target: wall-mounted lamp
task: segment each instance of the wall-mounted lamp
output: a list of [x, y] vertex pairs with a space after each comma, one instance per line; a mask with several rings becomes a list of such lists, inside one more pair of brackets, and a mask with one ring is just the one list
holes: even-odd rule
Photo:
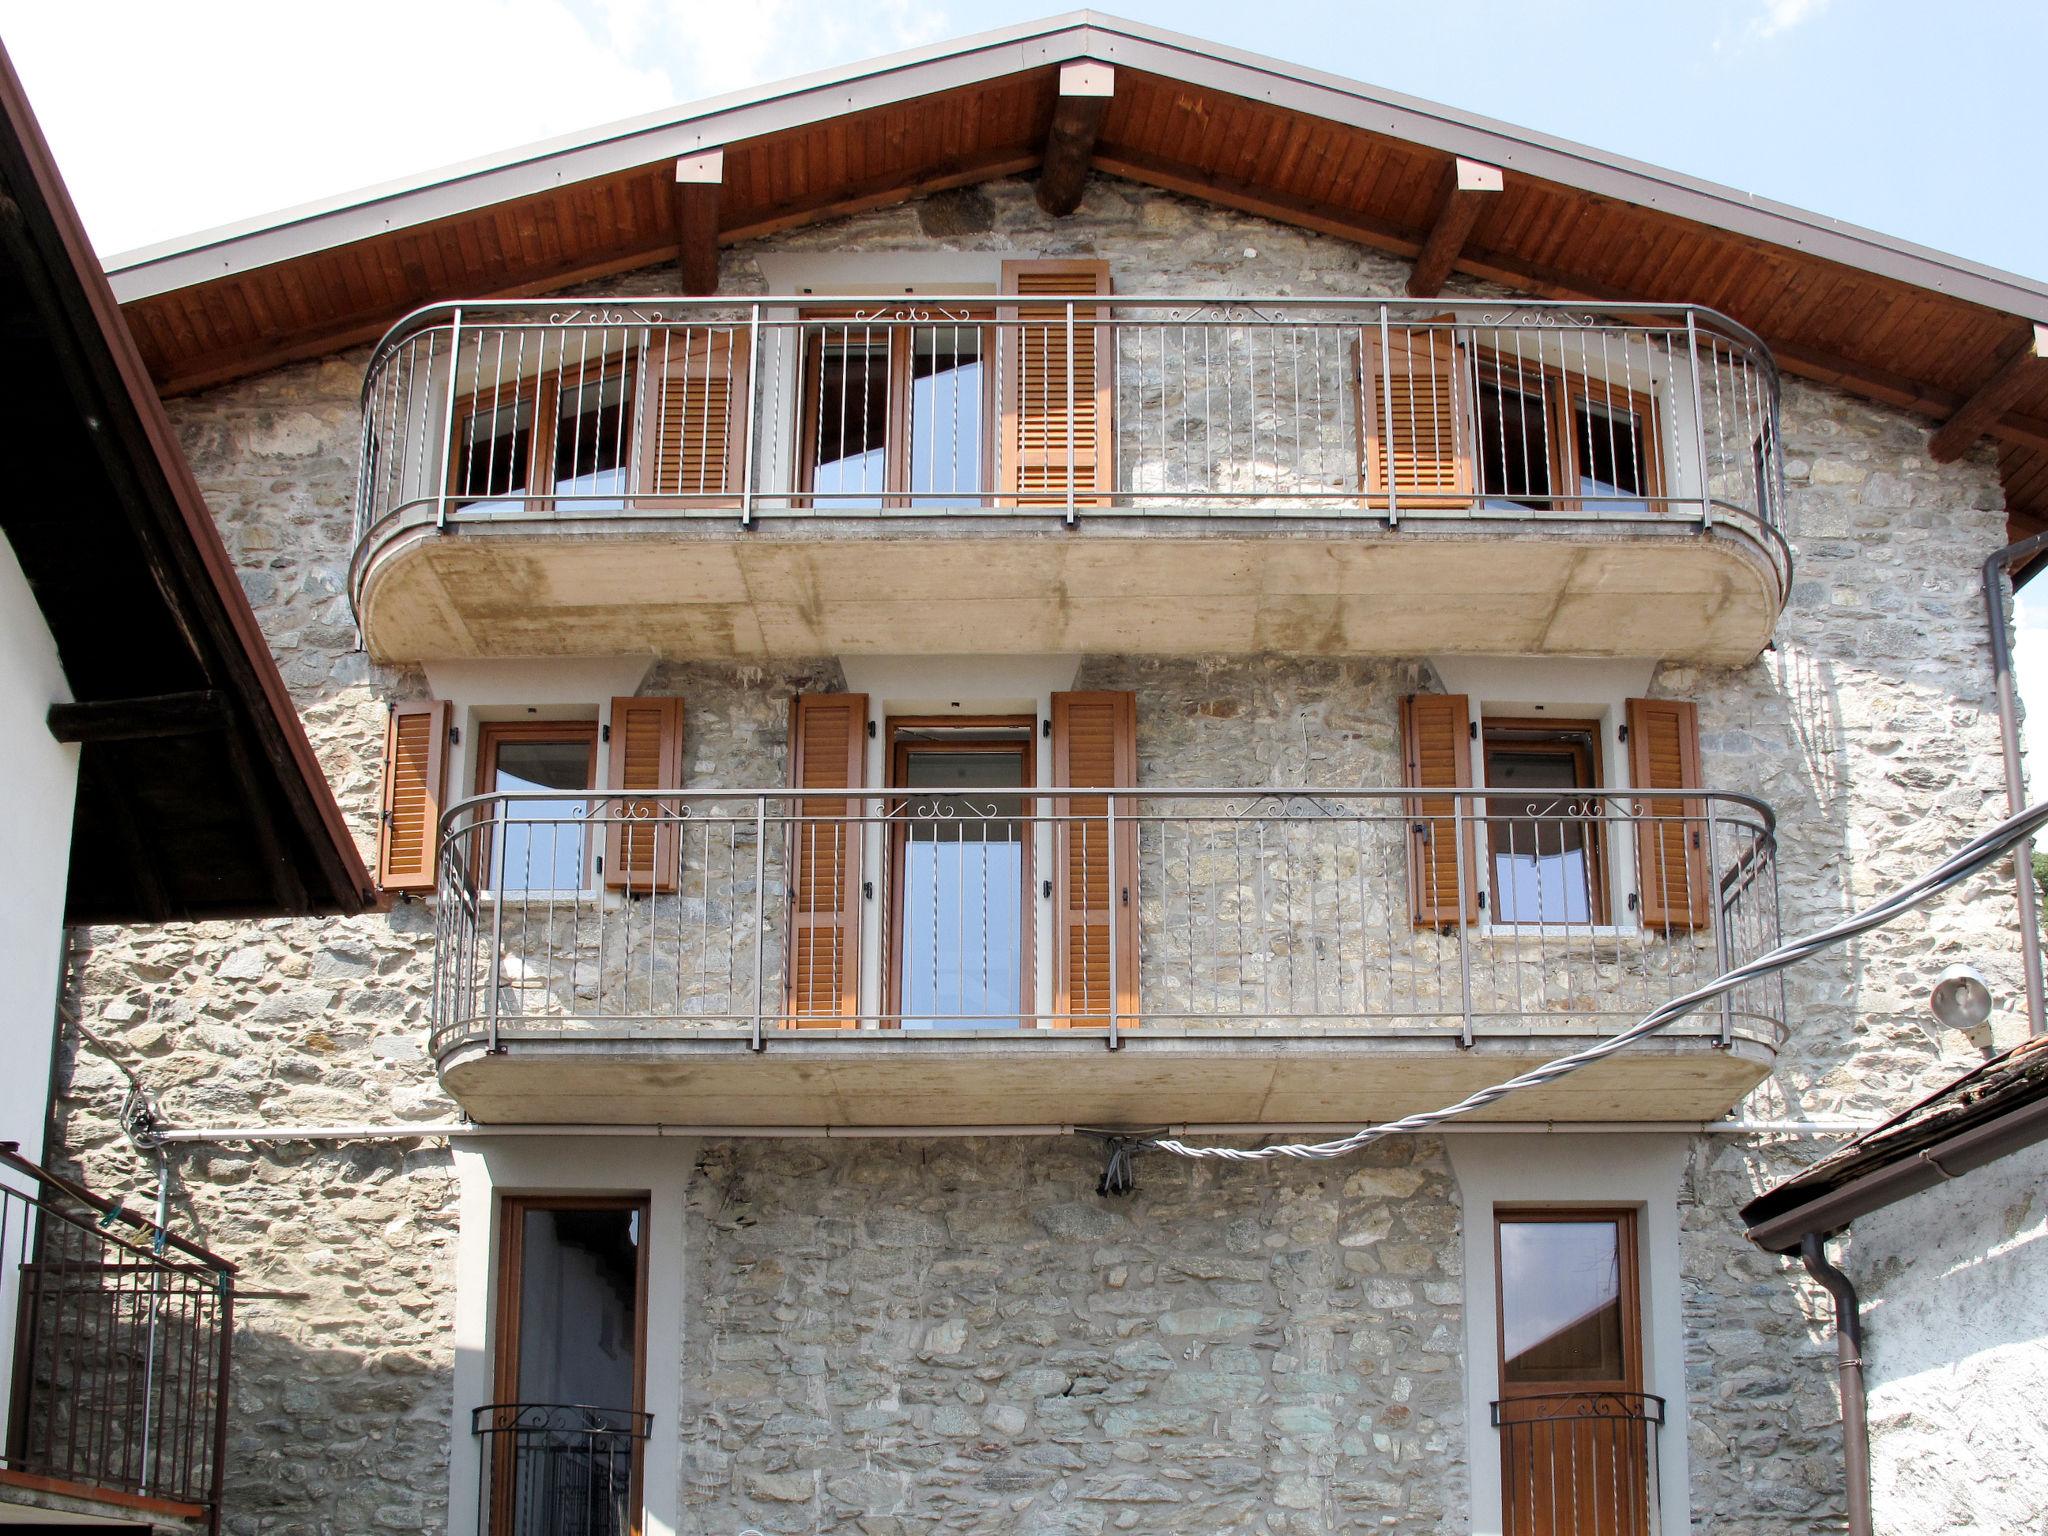
[[1928, 1000], [1930, 1011], [1944, 1027], [1966, 1033], [1981, 1048], [1989, 1048], [1991, 1041], [1989, 1022], [1992, 1009], [1992, 998], [1986, 979], [1973, 967], [1958, 963], [1945, 967], [1936, 980]]

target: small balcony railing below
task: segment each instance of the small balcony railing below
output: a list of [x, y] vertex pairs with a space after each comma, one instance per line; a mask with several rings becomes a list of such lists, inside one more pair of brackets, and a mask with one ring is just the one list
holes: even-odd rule
[[[650, 1039], [742, 1034], [764, 1049], [782, 1032], [823, 1027], [916, 1031], [1101, 1030], [1112, 1048], [1128, 1030], [1438, 1034], [1455, 1041], [1618, 1027], [1778, 943], [1774, 819], [1755, 798], [1721, 791], [1580, 791], [1564, 796], [1419, 789], [1072, 789], [1052, 787], [951, 794], [674, 790], [584, 796], [497, 794], [464, 801], [447, 812], [439, 858], [431, 1045], [438, 1060], [470, 1044], [497, 1050], [525, 1038]], [[1777, 1046], [1785, 1013], [1780, 985], [1759, 980], [1702, 1014], [1694, 1029]]]
[[559, 1404], [497, 1404], [474, 1409], [472, 1419], [480, 1450], [479, 1536], [631, 1536], [639, 1527], [640, 1485], [643, 1449], [651, 1428], [651, 1414], [630, 1410]]
[[218, 1531], [233, 1315], [233, 1265], [139, 1216], [16, 1155], [0, 1147], [0, 1296], [16, 1318], [4, 1484], [87, 1500], [104, 1493], [128, 1512], [162, 1516]]
[[1665, 1416], [1664, 1399], [1647, 1393], [1603, 1390], [1525, 1395], [1494, 1402], [1491, 1415], [1501, 1441], [1503, 1536], [1648, 1536], [1659, 1528], [1658, 1438]]

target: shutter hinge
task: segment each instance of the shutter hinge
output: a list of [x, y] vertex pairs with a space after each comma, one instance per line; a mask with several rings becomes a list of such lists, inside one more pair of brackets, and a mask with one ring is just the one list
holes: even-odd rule
[[874, 896], [874, 886], [872, 880], [863, 880], [862, 885], [862, 892], [864, 899], [873, 900]]
[[601, 726], [600, 733], [601, 741], [608, 744], [611, 739], [612, 729], [611, 724], [607, 722]]
[[1052, 723], [1049, 717], [1042, 720], [1040, 724], [1042, 738], [1050, 739], [1052, 735]]
[[598, 854], [594, 856], [594, 863], [596, 874], [601, 877], [604, 872], [604, 859], [602, 854]]
[[1627, 908], [1632, 911], [1639, 910], [1640, 906], [1640, 898], [1639, 893], [1631, 892], [1627, 899]]
[[1475, 720], [1468, 722], [1468, 734], [1471, 739], [1477, 740], [1479, 736], [1478, 724]]
[[450, 743], [455, 745], [459, 745], [461, 741], [461, 729], [459, 725], [450, 725], [448, 735]]
[[1122, 905], [1127, 906], [1130, 904], [1130, 893], [1128, 887], [1123, 887], [1120, 892]]
[[877, 726], [875, 721], [869, 720], [866, 724], [866, 734], [870, 740], [877, 738]]
[[1623, 723], [1618, 728], [1617, 739], [1621, 742], [1626, 743], [1629, 738], [1629, 732], [1627, 724]]
[[1484, 890], [1480, 890], [1477, 894], [1476, 904], [1478, 909], [1482, 911], [1486, 910], [1488, 906], [1488, 893]]
[[1043, 880], [1041, 884], [1041, 896], [1049, 899], [1053, 893], [1053, 883], [1049, 878]]

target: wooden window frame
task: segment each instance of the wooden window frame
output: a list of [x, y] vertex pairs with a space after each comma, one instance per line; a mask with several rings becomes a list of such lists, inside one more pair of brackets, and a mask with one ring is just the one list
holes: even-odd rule
[[[887, 851], [891, 896], [884, 941], [887, 994], [883, 1027], [902, 1029], [902, 943], [909, 824], [896, 819], [906, 799], [907, 756], [913, 746], [965, 753], [1016, 753], [1022, 763], [1020, 789], [1036, 788], [1036, 751], [1038, 720], [1032, 715], [970, 716], [886, 716], [884, 739], [887, 744], [887, 779], [890, 847]], [[1027, 794], [1021, 829], [1020, 952], [1020, 1027], [1035, 1027], [1035, 978], [1034, 821], [1030, 820], [1033, 802]], [[916, 729], [1024, 730], [1023, 738], [976, 741], [910, 741], [899, 733]]]
[[[507, 741], [584, 742], [588, 748], [587, 794], [603, 793], [599, 783], [599, 723], [594, 720], [481, 721], [477, 729], [476, 764], [474, 774], [475, 794], [480, 796], [496, 792], [493, 787], [498, 747]], [[488, 884], [487, 875], [491, 867], [492, 830], [499, 818], [487, 816], [478, 826], [472, 876], [479, 889], [497, 890]], [[581, 889], [590, 889], [594, 880], [596, 858], [599, 852], [586, 822]]]
[[[1595, 719], [1508, 716], [1498, 717], [1481, 713], [1478, 720], [1482, 792], [1490, 832], [1493, 817], [1492, 798], [1497, 793], [1486, 773], [1497, 732], [1519, 732], [1557, 737], [1584, 735], [1585, 741], [1510, 740], [1500, 744], [1546, 755], [1571, 756], [1584, 781], [1574, 788], [1585, 791], [1603, 786], [1603, 723]], [[1607, 927], [1611, 921], [1605, 801], [1597, 803], [1600, 813], [1588, 822], [1589, 925]], [[1485, 888], [1489, 894], [1489, 918], [1493, 925], [1508, 928], [1578, 926], [1570, 923], [1536, 923], [1502, 919], [1495, 882], [1490, 838], [1486, 844]]]
[[870, 509], [851, 507], [838, 499], [816, 500], [814, 482], [822, 397], [823, 344], [836, 328], [842, 335], [865, 323], [887, 337], [883, 486], [874, 494], [883, 509], [962, 510], [919, 501], [908, 489], [911, 477], [912, 333], [922, 325], [978, 331], [983, 375], [979, 412], [982, 487], [973, 492], [958, 492], [958, 500], [986, 508], [996, 498], [996, 390], [994, 386], [996, 315], [992, 304], [984, 311], [979, 305], [954, 320], [865, 316], [854, 310], [807, 309], [798, 316], [803, 345], [801, 368], [802, 396], [795, 456], [798, 505], [813, 511], [859, 513]]
[[[1640, 1241], [1640, 1212], [1634, 1207], [1606, 1205], [1578, 1207], [1567, 1205], [1497, 1205], [1493, 1212], [1493, 1267], [1496, 1337], [1496, 1382], [1501, 1401], [1557, 1393], [1641, 1392], [1643, 1382]], [[1501, 1227], [1509, 1223], [1580, 1223], [1614, 1221], [1620, 1257], [1623, 1376], [1603, 1381], [1509, 1384], [1506, 1372], [1505, 1304], [1506, 1296]]]
[[1586, 498], [1578, 492], [1580, 469], [1575, 420], [1581, 403], [1612, 411], [1626, 407], [1641, 419], [1644, 491], [1613, 500], [1642, 500], [1654, 513], [1667, 503], [1662, 450], [1662, 414], [1655, 394], [1576, 372], [1554, 363], [1521, 359], [1514, 354], [1476, 346], [1472, 348], [1471, 438], [1473, 455], [1472, 500], [1476, 506], [1492, 498], [1527, 506], [1525, 498], [1484, 491], [1486, 449], [1479, 406], [1482, 392], [1491, 387], [1540, 399], [1547, 442], [1545, 459], [1551, 478], [1551, 494], [1531, 512], [1586, 512], [1589, 499], [1596, 506], [1604, 498]]
[[[457, 398], [450, 424], [446, 481], [450, 504], [460, 508], [516, 498], [523, 514], [549, 512], [555, 491], [553, 446], [565, 367], [559, 362], [535, 375], [475, 390]], [[535, 400], [534, 425], [527, 456], [527, 486], [524, 491], [494, 494], [466, 492], [459, 486], [464, 426], [477, 416], [479, 403], [488, 399], [492, 410], [504, 409], [508, 393], [513, 407], [528, 399]], [[630, 350], [599, 368], [578, 367], [576, 385], [602, 384], [615, 377], [627, 378], [638, 373], [638, 350]], [[641, 435], [639, 390], [635, 385], [632, 398], [621, 402], [628, 425], [624, 467], [632, 466]], [[630, 479], [618, 499], [629, 500], [637, 494], [637, 485]]]
[[[500, 1197], [497, 1261], [495, 1267], [494, 1329], [492, 1375], [494, 1404], [519, 1403], [525, 1215], [532, 1211], [622, 1211], [638, 1215], [640, 1239], [636, 1259], [632, 1403], [624, 1410], [636, 1415], [645, 1413], [651, 1230], [651, 1195], [644, 1193], [625, 1195], [584, 1194], [570, 1195], [505, 1194]], [[633, 1536], [641, 1530], [644, 1504], [644, 1441], [635, 1437], [631, 1454], [632, 1474], [628, 1498]], [[492, 1508], [478, 1513], [489, 1520], [485, 1530], [498, 1534], [507, 1528], [498, 1492], [505, 1481], [494, 1466]], [[493, 1447], [502, 1454], [510, 1450], [508, 1444]]]

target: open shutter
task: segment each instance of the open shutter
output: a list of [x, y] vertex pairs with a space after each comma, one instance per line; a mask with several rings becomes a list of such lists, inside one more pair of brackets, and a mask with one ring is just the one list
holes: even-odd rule
[[722, 326], [680, 326], [650, 333], [645, 372], [649, 388], [642, 431], [643, 465], [639, 490], [642, 497], [675, 498], [682, 508], [738, 505], [744, 469], [749, 352], [746, 332]]
[[398, 703], [389, 714], [378, 844], [377, 874], [379, 886], [388, 891], [423, 892], [435, 889], [439, 822], [444, 803], [451, 704], [443, 699]]
[[[673, 893], [677, 887], [681, 833], [678, 805], [672, 800], [616, 796], [602, 803], [606, 818], [604, 879], [608, 888], [641, 895]], [[607, 787], [614, 792], [681, 788], [683, 701], [675, 697], [618, 697], [611, 700]]]
[[1002, 426], [1004, 492], [1019, 506], [1065, 506], [1070, 478], [1076, 505], [1105, 505], [1113, 488], [1112, 402], [1108, 386], [1108, 359], [1113, 342], [1105, 325], [1106, 305], [1075, 304], [1071, 336], [1066, 325], [1067, 300], [1110, 293], [1109, 267], [1101, 261], [1007, 261], [1002, 269], [1005, 294], [1052, 302], [1007, 304], [999, 310], [998, 342], [1005, 356]]
[[[787, 831], [790, 915], [787, 1023], [796, 1027], [855, 1027], [858, 1022], [858, 988], [861, 825], [842, 819], [860, 814], [860, 798], [843, 794], [801, 797]], [[792, 700], [790, 738], [791, 786], [802, 791], [863, 789], [868, 696], [860, 694], [810, 694]]]
[[[1677, 796], [1644, 796], [1635, 800], [1638, 886], [1642, 921], [1647, 928], [1702, 929], [1710, 920], [1711, 851], [1707, 846], [1704, 802]], [[1632, 699], [1625, 703], [1632, 787], [1638, 790], [1703, 789], [1696, 706], [1689, 701]]]
[[1458, 506], [1470, 501], [1475, 491], [1472, 375], [1466, 350], [1448, 329], [1398, 326], [1388, 328], [1384, 341], [1377, 325], [1363, 330], [1360, 384], [1365, 484], [1377, 507], [1390, 496], [1398, 505], [1418, 507]]
[[[1107, 1026], [1113, 994], [1120, 1025], [1134, 1023], [1138, 1010], [1137, 923], [1137, 841], [1134, 803], [1119, 802], [1113, 835], [1105, 796], [1074, 794], [1056, 801], [1056, 944], [1055, 1023], [1062, 1026]], [[1056, 692], [1052, 697], [1053, 776], [1056, 787], [1075, 789], [1131, 787], [1136, 781], [1135, 695], [1128, 692]]]
[[[1477, 859], [1473, 797], [1446, 793], [1411, 796], [1407, 802], [1408, 875], [1412, 918], [1418, 928], [1444, 928], [1477, 921], [1481, 868]], [[1403, 757], [1408, 785], [1418, 789], [1462, 790], [1471, 788], [1470, 713], [1467, 696], [1452, 694], [1414, 694], [1403, 699], [1401, 714]], [[1466, 813], [1462, 880], [1454, 816], [1461, 810]]]

